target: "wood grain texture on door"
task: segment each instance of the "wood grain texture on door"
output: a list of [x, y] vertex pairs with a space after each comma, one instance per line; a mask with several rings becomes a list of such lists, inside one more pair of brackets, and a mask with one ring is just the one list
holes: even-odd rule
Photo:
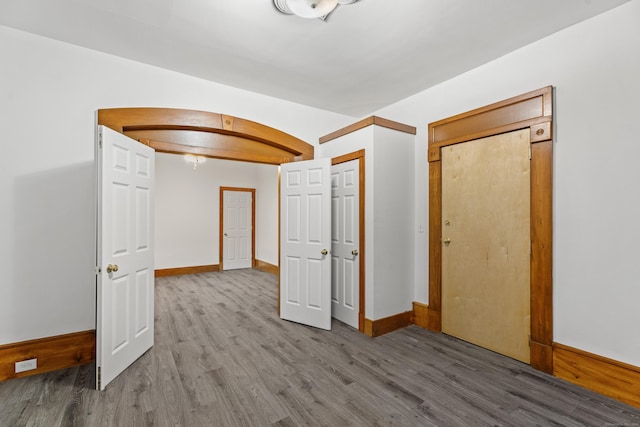
[[442, 331], [449, 334], [529, 364], [530, 304], [530, 131], [526, 129], [441, 148], [442, 150]]

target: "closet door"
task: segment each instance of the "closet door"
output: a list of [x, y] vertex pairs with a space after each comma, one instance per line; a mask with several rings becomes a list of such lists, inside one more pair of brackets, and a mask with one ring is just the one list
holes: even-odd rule
[[331, 284], [332, 317], [354, 328], [359, 328], [360, 298], [360, 257], [359, 253], [360, 235], [360, 209], [359, 160], [352, 160], [347, 162], [337, 164], [332, 166], [331, 186], [332, 190], [332, 218], [331, 225], [332, 233], [331, 242], [332, 276]]

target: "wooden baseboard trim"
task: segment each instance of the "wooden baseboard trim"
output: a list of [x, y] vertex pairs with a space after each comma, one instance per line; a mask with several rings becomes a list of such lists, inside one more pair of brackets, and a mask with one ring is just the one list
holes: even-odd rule
[[279, 267], [275, 265], [256, 259], [255, 261], [254, 268], [255, 268], [262, 271], [276, 275], [279, 275]]
[[220, 271], [220, 265], [204, 265], [202, 266], [198, 266], [184, 267], [161, 269], [155, 270], [155, 277], [163, 277], [180, 275], [201, 273], [210, 272], [215, 272]]
[[372, 320], [365, 318], [364, 321], [364, 333], [372, 338], [386, 334], [413, 324], [414, 315], [413, 310], [404, 312], [396, 314], [382, 319]]
[[616, 399], [636, 407], [640, 407], [640, 367], [631, 365], [574, 348], [554, 342], [553, 347], [553, 375], [596, 392]]
[[531, 340], [529, 341], [530, 349], [530, 366], [536, 369], [549, 374], [553, 374], [553, 349], [551, 345], [547, 345]]
[[[0, 345], [0, 381], [27, 376], [85, 364], [95, 361], [95, 347], [96, 343], [95, 330], [78, 332], [8, 344]], [[37, 358], [37, 368], [32, 370], [19, 373], [15, 373], [15, 362]]]
[[418, 326], [424, 328], [428, 328], [428, 306], [429, 305], [414, 301], [413, 304], [414, 318], [413, 323]]

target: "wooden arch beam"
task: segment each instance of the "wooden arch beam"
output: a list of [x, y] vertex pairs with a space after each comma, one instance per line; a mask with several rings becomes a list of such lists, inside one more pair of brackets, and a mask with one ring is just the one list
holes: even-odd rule
[[161, 108], [115, 108], [98, 110], [98, 123], [146, 144], [158, 151], [179, 154], [191, 154], [223, 159], [272, 164], [278, 164], [314, 158], [314, 147], [307, 143], [284, 132], [253, 121], [216, 113], [193, 110]]

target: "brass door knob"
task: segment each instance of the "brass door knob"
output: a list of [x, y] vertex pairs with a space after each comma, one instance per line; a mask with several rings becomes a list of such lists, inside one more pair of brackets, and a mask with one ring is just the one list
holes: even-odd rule
[[323, 249], [321, 252], [322, 255], [327, 255], [328, 253], [327, 249]]
[[355, 249], [351, 251], [351, 254], [355, 256], [357, 256], [359, 253], [360, 252], [356, 249]]
[[447, 246], [451, 243], [451, 239], [449, 238], [445, 238], [443, 241], [444, 245]]
[[118, 270], [118, 265], [115, 265], [109, 264], [106, 269], [107, 273], [117, 272]]

